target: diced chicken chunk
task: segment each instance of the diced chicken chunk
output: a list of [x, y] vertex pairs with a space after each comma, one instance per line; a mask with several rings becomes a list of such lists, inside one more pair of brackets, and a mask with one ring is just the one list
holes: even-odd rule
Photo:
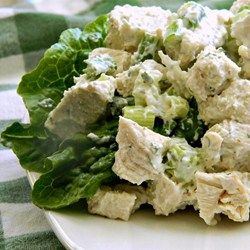
[[[158, 179], [159, 175], [166, 171], [169, 173], [172, 179], [177, 182], [182, 182], [182, 184], [192, 183], [194, 179], [194, 173], [198, 170], [202, 169], [199, 158], [199, 150], [193, 148], [182, 138], [172, 138], [163, 136], [137, 124], [131, 120], [121, 117], [120, 118], [118, 132], [116, 140], [118, 141], [119, 148], [115, 156], [115, 163], [113, 166], [113, 171], [121, 178], [138, 185], [145, 181]], [[163, 157], [167, 158], [164, 161]]]
[[227, 35], [226, 23], [232, 15], [232, 13], [228, 11], [224, 10], [212, 10], [197, 3], [193, 2], [188, 2], [180, 7], [175, 18], [173, 17], [167, 28], [164, 43], [166, 52], [171, 58], [175, 60], [180, 61], [180, 66], [185, 69], [189, 67], [191, 62], [195, 60], [197, 56], [206, 46], [211, 45], [217, 47], [221, 47], [225, 42]]
[[163, 215], [167, 216], [171, 213], [173, 213], [179, 209], [183, 209], [187, 205], [195, 204], [194, 191], [190, 192], [185, 188], [183, 188], [181, 184], [177, 184], [164, 174], [160, 174], [154, 181], [152, 181], [148, 189], [148, 199], [149, 199], [148, 203], [152, 205], [155, 210], [155, 215]]
[[250, 79], [250, 47], [247, 47], [243, 45], [241, 45], [238, 50], [239, 54], [241, 57], [242, 62], [241, 63], [242, 69], [242, 73], [244, 78]]
[[244, 6], [250, 5], [250, 0], [236, 0], [235, 2], [234, 0], [232, 7], [231, 5], [230, 11], [234, 13], [235, 14]]
[[93, 197], [88, 200], [88, 211], [93, 214], [97, 214], [113, 219], [121, 219], [127, 221], [132, 213], [134, 208], [136, 199], [136, 195], [135, 194], [131, 194], [124, 192], [117, 192], [107, 188], [108, 189], [99, 189]]
[[[130, 67], [131, 61], [131, 54], [127, 52], [122, 50], [118, 50], [107, 48], [95, 48], [89, 55], [89, 59], [95, 58], [98, 56], [109, 55], [113, 60], [116, 64], [117, 67], [113, 74], [114, 75], [116, 75], [118, 73], [120, 73], [126, 70]], [[104, 71], [103, 73], [105, 73]]]
[[110, 12], [109, 19], [109, 31], [106, 39], [106, 43], [108, 47], [115, 49], [120, 49], [132, 52], [136, 51], [138, 45], [146, 33], [147, 34], [154, 35], [160, 38], [162, 38], [166, 26], [168, 22], [168, 19], [172, 12], [163, 9], [159, 7], [139, 7], [127, 5], [123, 6], [117, 6]]
[[166, 79], [171, 83], [175, 90], [177, 94], [185, 98], [190, 98], [191, 96], [191, 92], [187, 87], [186, 83], [188, 78], [188, 73], [180, 68], [180, 65], [178, 61], [175, 61], [171, 59], [168, 55], [166, 55], [161, 51], [158, 52], [162, 62], [166, 67]]
[[240, 68], [232, 61], [225, 55], [223, 51], [212, 46], [208, 46], [199, 55], [196, 62], [193, 66], [188, 73], [187, 86], [191, 91], [197, 101], [206, 101], [208, 97], [220, 94], [224, 90], [229, 86], [231, 82], [238, 78], [238, 73], [240, 72]]
[[140, 66], [138, 65], [137, 65], [130, 67], [129, 70], [123, 72], [117, 75], [116, 79], [115, 80], [117, 88], [118, 93], [124, 97], [126, 97], [131, 96], [134, 88], [134, 83], [137, 77], [138, 77]]
[[147, 197], [146, 197], [144, 189], [141, 187], [132, 186], [128, 185], [119, 185], [113, 190], [109, 187], [103, 187], [98, 190], [92, 198], [88, 199], [88, 211], [91, 213], [101, 215], [113, 219], [121, 219], [127, 221], [132, 213], [136, 211], [141, 205], [147, 202]]
[[250, 124], [243, 124], [233, 121], [224, 121], [223, 123], [217, 124], [212, 127], [207, 131], [202, 139], [202, 147], [203, 153], [204, 163], [207, 169], [214, 170], [237, 170], [243, 172], [245, 171], [250, 172]]
[[[250, 79], [250, 67], [249, 69], [250, 63], [250, 33], [245, 31], [249, 30], [250, 24], [250, 10], [245, 9], [245, 10], [240, 11], [234, 18], [232, 18], [231, 32], [231, 36], [236, 39], [236, 42], [239, 47], [238, 52], [241, 57], [241, 61], [240, 61], [242, 68], [242, 73], [243, 77]], [[250, 7], [250, 3], [248, 3], [249, 5]]]
[[214, 97], [208, 97], [207, 101], [198, 103], [199, 113], [200, 117], [208, 124], [214, 124], [219, 123], [226, 119], [233, 120], [249, 124], [250, 122], [250, 80], [239, 80], [241, 79], [233, 81], [230, 86], [226, 89], [219, 95], [215, 95]]
[[115, 190], [119, 191], [123, 191], [128, 193], [131, 194], [135, 194], [137, 198], [134, 206], [133, 211], [135, 211], [140, 208], [140, 206], [146, 203], [147, 203], [148, 199], [147, 194], [144, 188], [140, 186], [131, 185], [127, 184], [117, 184], [119, 185], [115, 186]]
[[141, 76], [142, 74], [146, 73], [154, 78], [159, 78], [163, 80], [165, 79], [164, 76], [164, 71], [165, 73], [164, 66], [163, 66], [153, 60], [145, 60], [145, 61], [139, 64], [133, 66], [129, 68], [129, 70], [123, 72], [117, 75], [115, 81], [119, 94], [125, 97], [130, 96], [132, 95], [137, 78]]
[[234, 172], [213, 173], [209, 173], [197, 172], [196, 177], [197, 188], [196, 192], [198, 203], [198, 207], [200, 211], [200, 217], [209, 225], [215, 225], [217, 222], [218, 214], [222, 213], [226, 215], [231, 219], [238, 222], [249, 221], [249, 208], [250, 204], [249, 187], [249, 183], [250, 173], [242, 173], [234, 171]]
[[121, 178], [126, 180], [134, 184], [140, 185], [143, 182], [149, 180], [154, 180], [158, 174], [164, 172], [164, 167], [162, 163], [162, 159], [163, 155], [166, 145], [170, 139], [152, 131], [144, 127], [139, 126], [138, 124], [126, 118], [120, 117], [119, 124], [118, 134], [116, 139], [118, 143], [119, 148], [115, 156], [115, 162], [112, 168], [115, 174]]
[[166, 77], [173, 85], [178, 94], [188, 98], [192, 93], [197, 101], [198, 105], [200, 118], [201, 118], [208, 124], [213, 124], [221, 122], [226, 119], [231, 119], [245, 123], [250, 123], [250, 81], [246, 80], [240, 80], [238, 74], [241, 69], [220, 50], [216, 50], [213, 46], [208, 46], [198, 57], [197, 61], [188, 72], [181, 70], [178, 63], [173, 61], [167, 56], [160, 52], [159, 53], [160, 56], [167, 69]]
[[238, 14], [238, 18], [237, 19], [237, 14], [233, 21], [231, 29], [231, 34], [236, 40], [239, 46], [240, 45], [244, 45], [250, 47], [250, 36], [249, 32], [246, 32], [246, 29], [248, 29], [250, 24], [250, 10], [245, 10]]
[[61, 101], [55, 109], [50, 113], [45, 125], [51, 132], [57, 135], [61, 138], [68, 138], [78, 132], [85, 132], [86, 126], [95, 122], [105, 113], [107, 104], [112, 101], [114, 95], [115, 87], [114, 82], [114, 78], [103, 75], [97, 80], [92, 82], [87, 81], [84, 76], [76, 78], [75, 77], [76, 85], [72, 87], [68, 90], [64, 92], [64, 96]]

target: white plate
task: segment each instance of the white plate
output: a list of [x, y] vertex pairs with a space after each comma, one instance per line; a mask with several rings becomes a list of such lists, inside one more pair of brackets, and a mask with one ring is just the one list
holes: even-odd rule
[[[55, 212], [45, 211], [46, 216], [52, 228], [59, 239], [67, 249], [102, 250], [181, 250], [246, 250], [250, 249], [249, 239], [250, 235], [250, 223], [237, 223], [230, 221], [224, 217], [220, 223], [214, 227], [207, 226], [201, 218], [199, 218], [197, 213], [191, 210], [187, 211], [181, 211], [167, 217], [154, 215], [153, 210], [147, 209], [142, 210], [135, 213], [128, 222], [107, 219], [102, 217], [87, 214], [82, 208], [69, 208]], [[38, 175], [29, 172], [28, 177], [32, 186]]]

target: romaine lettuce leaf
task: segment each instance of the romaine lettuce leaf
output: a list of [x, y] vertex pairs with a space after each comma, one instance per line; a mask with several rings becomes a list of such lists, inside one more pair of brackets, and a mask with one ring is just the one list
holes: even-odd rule
[[[50, 162], [54, 167], [52, 171], [46, 173], [39, 178], [34, 185], [32, 193], [32, 202], [39, 207], [49, 209], [56, 209], [67, 206], [76, 202], [82, 198], [88, 198], [95, 194], [100, 185], [104, 183], [106, 184], [111, 183], [118, 178], [110, 169], [114, 162], [114, 153], [107, 154], [107, 155], [98, 159], [96, 154], [92, 160], [95, 162], [89, 167], [87, 167], [89, 160], [85, 158], [82, 166], [81, 162], [77, 162], [77, 158], [72, 147], [68, 147], [58, 155], [50, 158]], [[89, 156], [91, 159], [91, 152]]]
[[82, 198], [89, 198], [95, 193], [101, 184], [110, 184], [118, 179], [112, 171], [111, 168], [114, 162], [115, 157], [111, 142], [109, 143], [109, 147], [104, 147], [97, 144], [85, 135], [80, 134], [69, 140], [68, 139], [60, 145], [59, 150], [45, 160], [45, 165], [52, 170], [44, 174], [38, 179], [34, 185], [32, 192], [32, 202], [39, 207], [49, 209], [56, 209], [67, 206], [76, 202]]
[[64, 91], [74, 84], [73, 80], [73, 76], [79, 76], [83, 69], [86, 65], [83, 61], [87, 58], [89, 53], [95, 48], [104, 46], [104, 41], [107, 31], [107, 16], [100, 16], [92, 23], [86, 26], [83, 31], [77, 28], [64, 31], [61, 35], [58, 43], [54, 44], [51, 48], [47, 50], [37, 67], [31, 72], [23, 76], [18, 88], [18, 92], [23, 98], [25, 104], [29, 112], [31, 125], [42, 126], [47, 118], [50, 111], [58, 104], [62, 97]]
[[48, 137], [44, 129], [38, 129], [34, 127], [27, 124], [22, 124], [15, 122], [4, 131], [1, 135], [1, 141], [4, 146], [12, 148], [13, 151], [17, 156], [19, 160], [22, 167], [28, 170], [42, 173], [47, 172], [50, 168], [44, 165], [44, 160], [58, 149], [58, 145], [59, 143], [57, 139], [52, 136]]
[[30, 125], [27, 124], [15, 123], [6, 129], [1, 136], [1, 142], [6, 146], [12, 148], [19, 159], [23, 168], [37, 172], [46, 172], [50, 169], [44, 165], [44, 159], [58, 150], [58, 146], [60, 142], [56, 137], [45, 130], [44, 125], [50, 111], [58, 104], [62, 97], [64, 91], [73, 85], [73, 76], [78, 76], [86, 65], [84, 62], [90, 52], [95, 48], [103, 46], [107, 31], [107, 16], [100, 16], [93, 22], [85, 26], [85, 30], [75, 29], [68, 29], [62, 33], [58, 42], [45, 52], [44, 56], [36, 68], [31, 72], [23, 76], [18, 88], [18, 92], [22, 97], [30, 115]]

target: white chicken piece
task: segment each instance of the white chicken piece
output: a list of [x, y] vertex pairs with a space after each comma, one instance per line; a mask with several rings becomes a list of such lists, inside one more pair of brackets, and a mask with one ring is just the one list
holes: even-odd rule
[[188, 98], [193, 94], [198, 104], [200, 118], [204, 120], [208, 124], [212, 125], [221, 122], [226, 119], [230, 119], [245, 123], [250, 123], [250, 81], [246, 80], [241, 80], [238, 75], [240, 68], [224, 54], [224, 52], [211, 46], [207, 46], [204, 51], [200, 53], [196, 62], [188, 72], [182, 71], [177, 62], [172, 61], [169, 57], [160, 52], [159, 53], [163, 63], [166, 65], [166, 77], [173, 85], [177, 93]]
[[176, 16], [173, 15], [171, 19], [172, 19], [167, 28], [164, 43], [165, 49], [168, 55], [174, 60], [180, 61], [180, 66], [185, 69], [189, 67], [191, 62], [195, 60], [197, 55], [207, 46], [210, 45], [217, 47], [221, 47], [225, 42], [228, 34], [227, 33], [226, 23], [227, 23], [232, 15], [231, 11], [221, 10], [212, 10], [197, 3], [193, 2], [189, 2], [182, 5], [177, 12]]
[[159, 51], [158, 54], [160, 57], [162, 62], [165, 66], [166, 72], [165, 71], [166, 78], [172, 85], [175, 90], [177, 94], [187, 99], [191, 97], [191, 92], [187, 87], [186, 83], [188, 78], [188, 72], [182, 70], [178, 61], [175, 61], [171, 59], [168, 55], [166, 55], [161, 51]]
[[[115, 162], [112, 168], [116, 175], [134, 184], [140, 185], [141, 183], [145, 181], [158, 179], [159, 175], [166, 172], [170, 175], [172, 180], [184, 184], [191, 183], [194, 179], [194, 173], [198, 170], [204, 169], [200, 164], [200, 151], [197, 149], [190, 146], [184, 138], [172, 138], [163, 136], [145, 127], [140, 126], [135, 122], [126, 118], [120, 117], [117, 137], [116, 140], [119, 146], [119, 148], [115, 156]], [[166, 161], [162, 158], [165, 157]]]
[[55, 109], [51, 111], [45, 125], [51, 132], [57, 135], [61, 138], [68, 138], [72, 136], [78, 132], [85, 132], [86, 126], [95, 122], [105, 113], [106, 109], [108, 103], [112, 101], [114, 94], [115, 89], [114, 78], [110, 76], [103, 75], [95, 81], [90, 82], [86, 80], [84, 75], [81, 76], [75, 79], [76, 85], [64, 92], [64, 96], [60, 102]]
[[241, 57], [242, 63], [241, 61], [242, 67], [242, 73], [244, 78], [250, 79], [250, 47], [249, 47], [242, 45], [241, 45], [238, 50], [238, 52]]
[[115, 81], [117, 88], [118, 92], [125, 97], [132, 95], [134, 98], [135, 105], [143, 107], [145, 109], [145, 113], [151, 113], [160, 118], [164, 121], [170, 121], [173, 119], [186, 117], [189, 110], [189, 106], [187, 100], [179, 96], [171, 95], [165, 90], [171, 86], [166, 80], [165, 67], [158, 63], [153, 60], [147, 60], [132, 67], [129, 70], [117, 75]]
[[207, 170], [213, 171], [236, 170], [242, 172], [250, 172], [250, 124], [243, 124], [233, 121], [226, 121], [215, 125], [208, 130], [205, 134], [202, 139], [202, 145], [204, 164]]
[[250, 0], [236, 0], [235, 2], [234, 0], [232, 7], [231, 5], [230, 11], [235, 14], [239, 11], [242, 7], [250, 5]]
[[[121, 50], [116, 50], [108, 48], [95, 48], [89, 55], [89, 59], [92, 59], [98, 57], [98, 56], [109, 55], [113, 60], [116, 64], [117, 67], [113, 74], [114, 76], [118, 73], [120, 73], [126, 70], [130, 67], [131, 63], [131, 54], [125, 51]], [[103, 73], [105, 73], [104, 71]]]
[[231, 219], [238, 222], [249, 221], [250, 191], [249, 187], [250, 173], [242, 173], [235, 171], [232, 172], [212, 173], [197, 172], [195, 176], [196, 180], [197, 187], [196, 194], [198, 203], [198, 207], [200, 211], [200, 217], [209, 225], [213, 225], [217, 224], [218, 218], [220, 213], [227, 215]]
[[117, 176], [130, 182], [139, 185], [143, 182], [149, 180], [153, 180], [157, 178], [158, 174], [164, 172], [164, 166], [162, 163], [163, 154], [165, 150], [166, 146], [170, 139], [152, 131], [152, 130], [142, 127], [136, 123], [126, 118], [120, 117], [118, 133], [116, 138], [119, 148], [115, 156], [115, 162], [112, 169]]
[[139, 65], [133, 65], [135, 66], [131, 66], [128, 70], [121, 73], [117, 74], [115, 81], [118, 93], [124, 97], [126, 97], [131, 96], [134, 88], [134, 84], [137, 78], [139, 73], [140, 67]]
[[134, 205], [133, 211], [135, 211], [140, 208], [140, 206], [148, 202], [148, 199], [146, 191], [142, 186], [138, 186], [127, 184], [119, 184], [115, 186], [114, 190], [118, 191], [122, 191], [126, 192], [130, 194], [135, 194], [137, 198]]
[[[250, 79], [250, 36], [249, 32], [245, 31], [248, 30], [250, 26], [250, 9], [244, 9], [243, 9], [232, 18], [231, 32], [231, 36], [236, 39], [236, 42], [239, 47], [238, 52], [241, 57], [242, 73], [243, 77], [246, 78]], [[249, 8], [250, 4], [250, 2], [248, 7]], [[245, 5], [241, 6], [244, 7]]]
[[186, 188], [183, 188], [181, 184], [178, 184], [171, 180], [168, 176], [164, 174], [160, 174], [155, 180], [151, 182], [147, 191], [148, 195], [148, 203], [152, 205], [155, 210], [155, 215], [163, 215], [167, 216], [171, 213], [173, 213], [179, 209], [184, 209], [187, 205], [191, 205], [195, 204], [196, 199], [194, 194], [195, 194], [194, 190], [191, 191]]
[[116, 75], [115, 83], [117, 87], [117, 90], [119, 94], [125, 97], [130, 96], [132, 95], [137, 78], [141, 76], [145, 72], [149, 75], [154, 79], [158, 79], [163, 80], [165, 79], [164, 73], [165, 71], [164, 66], [158, 63], [153, 60], [145, 60], [144, 62], [140, 63], [129, 68], [128, 70]]
[[106, 39], [106, 43], [107, 47], [114, 49], [120, 49], [125, 50], [131, 52], [135, 52], [140, 42], [143, 38], [145, 34], [148, 34], [156, 36], [162, 39], [163, 35], [169, 19], [171, 12], [163, 9], [159, 7], [141, 7], [126, 5], [122, 6], [117, 6], [110, 12], [109, 17], [109, 29], [108, 34]]
[[220, 95], [216, 95], [213, 97], [208, 97], [207, 101], [198, 103], [199, 113], [201, 119], [205, 121], [205, 123], [212, 125], [221, 122], [226, 119], [238, 121], [238, 122], [250, 124], [250, 81], [248, 80], [239, 79], [232, 82], [228, 88], [223, 91]]
[[202, 101], [206, 101], [208, 97], [218, 95], [229, 86], [231, 82], [238, 78], [238, 76], [240, 69], [234, 62], [227, 57], [223, 51], [212, 46], [207, 46], [199, 55], [196, 62], [193, 66], [188, 72], [188, 78], [186, 84], [198, 102]]
[[96, 192], [94, 196], [87, 200], [88, 206], [88, 211], [93, 214], [97, 214], [113, 219], [121, 219], [127, 221], [132, 213], [133, 213], [143, 204], [147, 202], [147, 197], [145, 193], [145, 190], [141, 187], [127, 185], [121, 184], [123, 185], [116, 186], [113, 191], [110, 187], [102, 187]]

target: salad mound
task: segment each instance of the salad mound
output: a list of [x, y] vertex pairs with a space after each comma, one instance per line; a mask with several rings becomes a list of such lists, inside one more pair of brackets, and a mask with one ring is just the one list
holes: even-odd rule
[[90, 213], [97, 214], [114, 219], [128, 220], [130, 216], [144, 204], [151, 204], [156, 215], [168, 215], [189, 205], [193, 206], [208, 225], [215, 225], [219, 219], [219, 214], [224, 214], [234, 221], [249, 221], [250, 193], [250, 75], [249, 71], [250, 59], [250, 46], [248, 36], [244, 29], [249, 26], [250, 10], [248, 1], [237, 0], [229, 10], [214, 10], [194, 2], [188, 2], [182, 5], [176, 13], [157, 7], [116, 6], [108, 15], [101, 16], [81, 30], [77, 28], [64, 31], [61, 35], [59, 41], [47, 50], [36, 68], [31, 72], [23, 76], [17, 91], [22, 97], [29, 113], [30, 123], [26, 124], [15, 122], [1, 134], [2, 144], [13, 149], [24, 169], [40, 173], [39, 179], [35, 182], [32, 192], [32, 202], [39, 207], [47, 209], [59, 209], [85, 199]]

